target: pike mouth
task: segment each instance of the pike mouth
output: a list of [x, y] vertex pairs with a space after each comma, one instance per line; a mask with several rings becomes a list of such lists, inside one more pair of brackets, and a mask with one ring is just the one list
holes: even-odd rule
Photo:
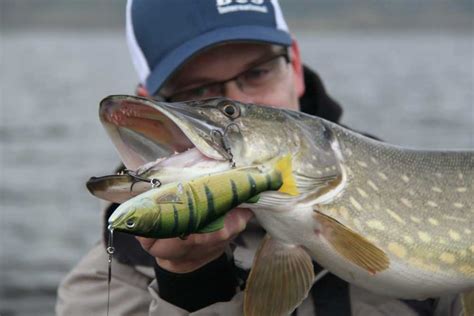
[[101, 121], [114, 144], [120, 157], [127, 169], [134, 170], [146, 168], [146, 163], [169, 162], [175, 167], [185, 167], [200, 163], [213, 162], [220, 163], [232, 160], [232, 154], [223, 141], [224, 129], [206, 120], [204, 116], [200, 115], [196, 109], [184, 103], [162, 103], [139, 97], [122, 95], [108, 96], [101, 101], [99, 113]]

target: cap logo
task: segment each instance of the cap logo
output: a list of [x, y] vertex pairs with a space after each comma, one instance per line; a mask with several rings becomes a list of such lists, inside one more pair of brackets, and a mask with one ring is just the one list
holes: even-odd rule
[[233, 12], [244, 11], [253, 11], [263, 13], [268, 13], [268, 7], [264, 4], [264, 0], [216, 0], [216, 4], [219, 14], [224, 14]]

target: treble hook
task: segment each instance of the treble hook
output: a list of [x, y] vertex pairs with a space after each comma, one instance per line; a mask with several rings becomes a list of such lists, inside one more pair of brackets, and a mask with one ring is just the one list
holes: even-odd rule
[[[235, 163], [233, 159], [233, 155], [230, 147], [225, 136], [228, 130], [227, 127], [224, 130], [224, 134], [220, 131], [216, 129], [215, 129], [211, 131], [211, 135], [213, 139], [214, 142], [219, 143], [219, 144], [223, 149], [229, 161], [232, 165], [232, 167], [235, 167]], [[219, 140], [217, 142], [216, 138], [217, 139]]]
[[224, 130], [223, 139], [224, 145], [230, 156], [231, 157], [230, 161], [232, 164], [232, 168], [236, 168], [236, 164], [233, 158], [233, 155], [231, 151], [231, 147], [228, 144], [228, 139], [227, 135], [229, 132], [231, 127], [236, 127], [238, 133], [241, 133], [240, 127], [235, 122], [231, 122], [226, 126]]
[[230, 127], [235, 127], [237, 128], [237, 132], [240, 133], [241, 133], [241, 132], [240, 128], [238, 124], [234, 122], [229, 123], [224, 129], [224, 133], [223, 137], [226, 137], [226, 135], [229, 131]]
[[152, 178], [150, 181], [150, 183], [152, 187], [153, 188], [157, 188], [161, 186], [162, 184], [160, 180], [156, 178]]
[[225, 151], [228, 157], [228, 159], [231, 163], [233, 168], [236, 166], [231, 149], [231, 147], [229, 146], [227, 134], [229, 133], [232, 127], [236, 127], [238, 133], [241, 133], [240, 127], [234, 122], [230, 122], [224, 129], [224, 133], [223, 133], [219, 130], [215, 129], [211, 131], [211, 135], [214, 141], [217, 142], [216, 139], [218, 139], [221, 145]]
[[214, 129], [212, 130], [211, 131], [211, 136], [213, 139], [213, 141], [216, 141], [217, 137], [220, 141], [222, 141], [224, 136], [223, 135], [219, 130], [215, 129]]
[[228, 159], [229, 160], [233, 159], [232, 158], [232, 154], [229, 147], [226, 142], [223, 134], [220, 130], [214, 129], [210, 131], [212, 132], [211, 133], [212, 140], [215, 144], [216, 143], [223, 148]]
[[125, 174], [131, 177], [132, 179], [132, 184], [130, 188], [130, 193], [133, 189], [133, 187], [136, 183], [141, 182], [151, 183], [150, 184], [152, 188], [157, 188], [161, 186], [162, 184], [160, 180], [156, 178], [154, 178], [150, 179], [139, 176], [136, 172], [126, 169], [124, 169], [122, 174]]

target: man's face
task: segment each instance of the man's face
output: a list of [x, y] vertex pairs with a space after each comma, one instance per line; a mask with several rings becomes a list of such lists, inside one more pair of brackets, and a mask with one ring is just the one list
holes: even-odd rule
[[[285, 51], [282, 47], [264, 44], [246, 43], [230, 43], [217, 46], [204, 51], [191, 59], [176, 72], [158, 93], [166, 97], [180, 96], [195, 96], [201, 93], [206, 97], [223, 96], [243, 102], [262, 104], [277, 107], [299, 110], [298, 98], [303, 94], [304, 88], [300, 58], [296, 44], [289, 48], [290, 62], [288, 63], [283, 56]], [[222, 84], [212, 85], [214, 83], [228, 80], [237, 76], [237, 79]], [[270, 75], [264, 74], [271, 69]]]

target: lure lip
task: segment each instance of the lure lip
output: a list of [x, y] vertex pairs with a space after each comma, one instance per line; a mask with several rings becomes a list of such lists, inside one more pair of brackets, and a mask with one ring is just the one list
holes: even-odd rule
[[184, 103], [166, 103], [135, 96], [123, 95], [112, 95], [103, 99], [100, 103], [99, 112], [100, 120], [113, 142], [121, 159], [128, 169], [135, 170], [146, 163], [164, 157], [168, 157], [175, 153], [180, 153], [192, 148], [197, 148], [200, 153], [209, 159], [225, 161], [230, 160], [232, 156], [220, 143], [213, 140], [212, 133], [217, 131], [223, 134], [225, 130], [220, 126], [216, 126], [215, 123], [204, 120], [197, 110]]
[[227, 161], [224, 162], [207, 158], [200, 153], [198, 149], [194, 148], [182, 153], [164, 158], [145, 164], [134, 171], [126, 169], [116, 174], [90, 178], [86, 184], [88, 191], [93, 195], [101, 199], [111, 202], [119, 204], [152, 188], [157, 188], [165, 184], [179, 179], [199, 176], [205, 174], [223, 171], [231, 168], [231, 164]]

